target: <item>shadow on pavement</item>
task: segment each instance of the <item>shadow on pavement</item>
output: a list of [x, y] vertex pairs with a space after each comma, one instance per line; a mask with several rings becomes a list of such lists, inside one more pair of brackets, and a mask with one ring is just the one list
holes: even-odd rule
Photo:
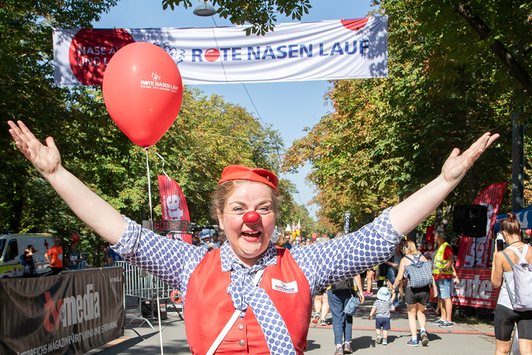
[[307, 344], [307, 351], [312, 350], [320, 349], [322, 347], [320, 343], [316, 343], [314, 340], [308, 339]]

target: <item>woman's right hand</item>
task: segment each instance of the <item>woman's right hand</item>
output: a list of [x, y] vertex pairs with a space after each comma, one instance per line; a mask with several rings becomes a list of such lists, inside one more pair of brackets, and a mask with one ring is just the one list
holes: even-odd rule
[[52, 137], [48, 137], [46, 140], [46, 146], [36, 139], [35, 137], [22, 121], [17, 121], [18, 125], [11, 121], [7, 121], [10, 127], [9, 131], [13, 138], [17, 147], [23, 154], [44, 177], [54, 174], [61, 166], [61, 157]]

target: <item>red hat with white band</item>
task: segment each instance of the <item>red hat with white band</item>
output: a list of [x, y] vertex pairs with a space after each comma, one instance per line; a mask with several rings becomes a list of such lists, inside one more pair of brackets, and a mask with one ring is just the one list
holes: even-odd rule
[[278, 179], [276, 175], [269, 171], [264, 169], [253, 168], [244, 166], [236, 165], [230, 165], [223, 169], [221, 179], [217, 182], [220, 184], [227, 181], [236, 180], [245, 180], [258, 182], [263, 183], [273, 188], [277, 191], [278, 183]]

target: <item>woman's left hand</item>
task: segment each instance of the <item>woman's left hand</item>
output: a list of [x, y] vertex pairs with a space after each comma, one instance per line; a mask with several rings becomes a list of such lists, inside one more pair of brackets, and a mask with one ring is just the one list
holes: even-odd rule
[[487, 132], [474, 143], [465, 151], [461, 154], [459, 148], [454, 148], [451, 154], [442, 167], [442, 174], [445, 180], [453, 185], [458, 183], [478, 158], [500, 135], [498, 134], [491, 135], [491, 133]]

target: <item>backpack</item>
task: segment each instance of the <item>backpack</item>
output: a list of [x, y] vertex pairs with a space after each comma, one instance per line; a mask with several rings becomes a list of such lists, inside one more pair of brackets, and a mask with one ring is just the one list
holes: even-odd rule
[[532, 264], [529, 264], [524, 257], [527, 253], [529, 245], [525, 244], [522, 254], [516, 247], [507, 247], [518, 255], [519, 259], [519, 263], [515, 264], [513, 263], [504, 250], [502, 252], [512, 267], [514, 284], [514, 293], [511, 292], [505, 275], [503, 274], [510, 299], [511, 302], [515, 311], [528, 311], [532, 310], [532, 289], [530, 286], [532, 283]]
[[416, 259], [414, 260], [407, 256], [404, 256], [409, 260], [413, 262], [405, 267], [405, 269], [409, 275], [410, 285], [413, 288], [417, 288], [424, 287], [432, 283], [432, 269], [431, 265], [428, 261], [426, 262], [420, 260], [421, 256], [422, 255], [418, 254]]

